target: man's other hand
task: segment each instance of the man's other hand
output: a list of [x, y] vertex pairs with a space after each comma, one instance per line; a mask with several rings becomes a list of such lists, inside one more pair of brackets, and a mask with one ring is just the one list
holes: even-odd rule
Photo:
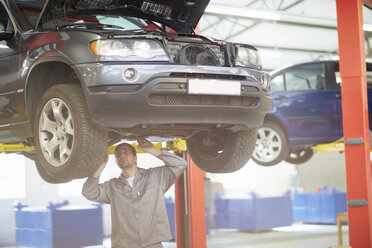
[[144, 138], [139, 138], [141, 139], [137, 139], [138, 144], [138, 148], [143, 151], [146, 152], [147, 152], [157, 157], [158, 156], [162, 154], [161, 150], [155, 147], [151, 142]]

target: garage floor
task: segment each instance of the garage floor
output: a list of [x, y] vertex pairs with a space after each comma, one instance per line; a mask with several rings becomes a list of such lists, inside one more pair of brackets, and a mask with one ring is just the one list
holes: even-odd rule
[[[298, 224], [287, 227], [275, 228], [270, 231], [256, 233], [248, 232], [242, 232], [238, 230], [224, 229], [216, 229], [212, 230], [207, 239], [207, 248], [275, 248], [279, 247], [294, 248], [326, 248], [337, 245], [337, 225], [320, 225]], [[343, 232], [343, 244], [348, 246], [348, 226], [344, 225], [342, 228]], [[165, 242], [163, 244], [164, 248], [175, 248], [177, 247], [175, 242]], [[104, 243], [103, 248], [107, 248], [111, 247], [109, 238]], [[102, 247], [103, 246], [95, 246], [94, 248]]]
[[[337, 245], [337, 225], [320, 225], [298, 224], [287, 227], [275, 228], [269, 231], [255, 233], [229, 229], [215, 229], [210, 232], [207, 239], [207, 248], [275, 248], [279, 247], [294, 248], [326, 248]], [[343, 245], [349, 245], [348, 240], [348, 226], [344, 225], [342, 228], [343, 232]], [[109, 238], [106, 238], [102, 246], [95, 246], [83, 247], [86, 248], [111, 248], [111, 243]], [[175, 242], [165, 242], [163, 244], [164, 248], [175, 248], [177, 247]], [[14, 246], [7, 246], [1, 248], [14, 248]]]

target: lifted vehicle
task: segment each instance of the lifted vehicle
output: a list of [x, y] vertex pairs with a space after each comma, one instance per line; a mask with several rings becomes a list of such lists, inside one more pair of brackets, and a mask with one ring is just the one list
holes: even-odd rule
[[255, 148], [256, 128], [262, 125], [266, 112], [271, 108], [272, 100], [268, 97], [269, 75], [263, 71], [257, 49], [248, 45], [231, 43], [197, 35], [193, 31], [210, 0], [137, 1], [99, 0], [0, 0], [0, 143], [20, 143], [37, 146], [36, 154], [23, 153], [34, 160], [41, 176], [48, 182], [59, 183], [92, 175], [103, 159], [107, 146], [115, 143], [122, 139], [134, 140], [138, 138], [152, 136], [166, 138], [186, 139], [190, 154], [195, 163], [204, 171], [220, 173], [236, 171], [246, 164]]
[[[316, 61], [314, 62], [298, 64], [274, 71], [271, 75], [271, 90], [270, 95], [274, 100], [272, 108], [266, 116], [263, 126], [258, 129], [256, 147], [252, 157], [255, 162], [264, 166], [268, 166], [275, 165], [284, 160], [289, 163], [298, 164], [308, 161], [313, 155], [312, 147], [319, 144], [334, 142], [344, 136], [343, 135], [341, 93], [341, 80], [338, 61]], [[368, 99], [372, 99], [372, 64], [367, 63], [367, 77]], [[369, 123], [372, 123], [372, 100], [368, 100], [369, 118]]]

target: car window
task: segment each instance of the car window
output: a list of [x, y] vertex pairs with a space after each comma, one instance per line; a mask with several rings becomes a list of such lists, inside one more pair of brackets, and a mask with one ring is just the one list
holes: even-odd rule
[[34, 27], [35, 27], [40, 14], [40, 11], [36, 10], [29, 9], [23, 8], [19, 10], [21, 10], [21, 11], [24, 15], [29, 23], [30, 24]]
[[[366, 79], [367, 81], [367, 88], [372, 88], [372, 71], [367, 71]], [[342, 81], [341, 76], [339, 71], [336, 71], [335, 74], [337, 84], [340, 85]]]
[[33, 28], [36, 24], [42, 9], [44, 5], [45, 1], [33, 0], [16, 0], [15, 2], [23, 16]]
[[276, 76], [271, 79], [271, 84], [270, 88], [272, 92], [279, 91], [283, 91], [285, 90], [284, 79], [284, 75], [282, 74], [280, 74]]
[[10, 19], [8, 14], [5, 8], [1, 2], [0, 3], [0, 31], [11, 31], [13, 30], [13, 26]]
[[372, 71], [367, 71], [367, 88], [372, 88]]
[[307, 65], [303, 65], [292, 68], [286, 71], [285, 76], [285, 85], [287, 91], [308, 90], [320, 90], [325, 88], [325, 76], [323, 64], [311, 64]]

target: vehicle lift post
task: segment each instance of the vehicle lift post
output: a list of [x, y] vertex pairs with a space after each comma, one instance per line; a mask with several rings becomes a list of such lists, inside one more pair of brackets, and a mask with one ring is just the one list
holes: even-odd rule
[[177, 248], [206, 248], [206, 221], [205, 206], [204, 173], [201, 169], [198, 168], [187, 153], [185, 153], [188, 163], [186, 171], [177, 181], [175, 185], [175, 207], [176, 229], [176, 236]]
[[[185, 149], [183, 151], [184, 156], [188, 162], [187, 168], [184, 174], [175, 182], [175, 208], [176, 230], [176, 236], [177, 248], [206, 248], [206, 226], [205, 203], [204, 174], [204, 172], [196, 166]], [[198, 24], [194, 30], [196, 34], [200, 34], [200, 27]]]
[[343, 123], [345, 150], [348, 212], [349, 234], [349, 242], [351, 247], [356, 248], [372, 248], [372, 215], [371, 174], [369, 128], [367, 87], [366, 76], [365, 43], [363, 28], [363, 0], [336, 0], [337, 10], [338, 33], [340, 62], [340, 72], [342, 80], [341, 92], [342, 100]]

